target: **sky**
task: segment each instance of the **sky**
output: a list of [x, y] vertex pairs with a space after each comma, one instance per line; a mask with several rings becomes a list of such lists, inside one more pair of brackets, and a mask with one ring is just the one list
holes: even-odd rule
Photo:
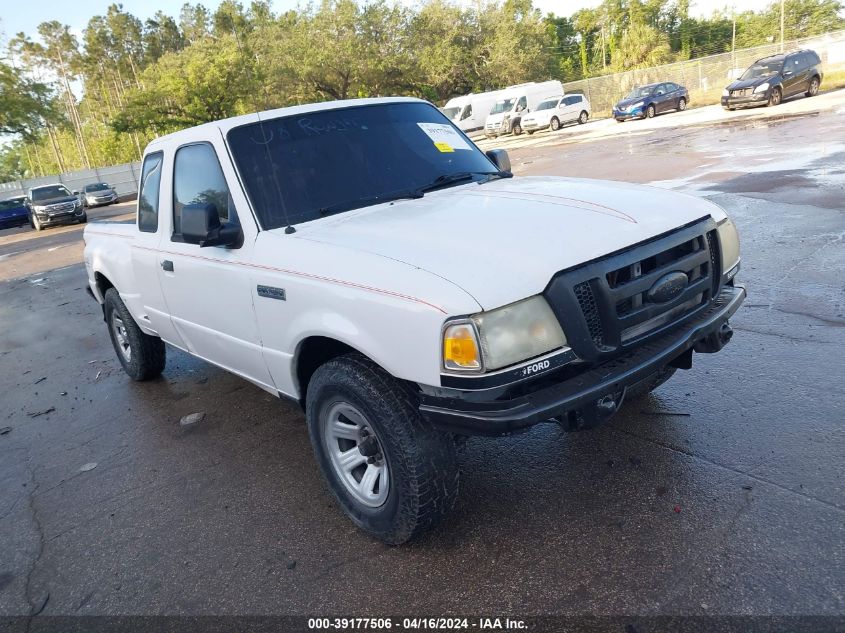
[[[75, 33], [80, 34], [91, 16], [105, 14], [107, 7], [116, 0], [24, 0], [0, 0], [0, 29], [5, 35], [4, 42], [21, 30], [34, 35], [38, 24], [50, 20], [56, 20], [69, 25]], [[152, 16], [158, 9], [176, 18], [185, 0], [122, 0], [124, 9], [143, 20]], [[733, 7], [738, 11], [763, 9], [771, 0], [692, 0], [691, 11], [694, 15], [709, 16], [715, 10]], [[597, 6], [601, 0], [534, 0], [534, 4], [545, 13], [550, 12], [560, 15], [569, 15], [580, 8]], [[273, 8], [277, 13], [305, 4], [306, 0], [273, 0]], [[202, 4], [211, 9], [215, 9], [221, 0], [205, 0]], [[412, 6], [415, 0], [399, 0], [404, 4]], [[242, 0], [244, 5], [249, 5], [249, 0]]]

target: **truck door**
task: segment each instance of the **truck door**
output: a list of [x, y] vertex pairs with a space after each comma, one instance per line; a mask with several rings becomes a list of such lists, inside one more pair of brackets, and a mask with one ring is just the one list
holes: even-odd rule
[[140, 325], [156, 332], [160, 338], [174, 345], [183, 346], [183, 342], [173, 327], [160, 283], [159, 274], [158, 252], [163, 232], [159, 216], [160, 202], [162, 187], [162, 177], [165, 172], [165, 157], [163, 151], [154, 151], [145, 156], [142, 166], [137, 206], [137, 233], [130, 248], [133, 271], [139, 298], [140, 309], [136, 315]]
[[[208, 131], [197, 132], [197, 140], [181, 145], [174, 153], [172, 171], [172, 193], [161, 206], [170, 216], [170, 233], [163, 237], [159, 270], [162, 287], [173, 324], [188, 351], [242, 376], [269, 390], [275, 390], [265, 362], [252, 301], [252, 257], [257, 228], [230, 163], [221, 135], [208, 140]], [[243, 235], [243, 242], [237, 247], [204, 247], [184, 242], [181, 233], [181, 213], [184, 206], [193, 203], [212, 203], [217, 208], [221, 223], [240, 225]]]

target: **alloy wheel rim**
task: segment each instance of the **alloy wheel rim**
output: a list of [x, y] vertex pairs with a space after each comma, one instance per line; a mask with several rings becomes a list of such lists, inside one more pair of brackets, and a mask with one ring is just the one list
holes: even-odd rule
[[122, 319], [115, 313], [112, 317], [112, 328], [119, 352], [126, 362], [131, 362], [131, 347], [128, 338], [128, 334], [126, 328]]
[[325, 445], [333, 471], [350, 495], [359, 503], [367, 507], [375, 508], [383, 505], [387, 499], [390, 483], [390, 472], [379, 438], [362, 413], [350, 403], [341, 401], [331, 405], [323, 419], [323, 436]]

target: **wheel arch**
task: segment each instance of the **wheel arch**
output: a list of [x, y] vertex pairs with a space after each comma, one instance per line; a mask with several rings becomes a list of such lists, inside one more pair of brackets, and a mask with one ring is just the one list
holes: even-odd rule
[[333, 359], [351, 353], [360, 354], [389, 374], [384, 367], [369, 355], [349, 343], [333, 337], [324, 335], [310, 335], [300, 340], [296, 347], [292, 361], [294, 385], [297, 392], [297, 399], [304, 411], [308, 385], [318, 368]]

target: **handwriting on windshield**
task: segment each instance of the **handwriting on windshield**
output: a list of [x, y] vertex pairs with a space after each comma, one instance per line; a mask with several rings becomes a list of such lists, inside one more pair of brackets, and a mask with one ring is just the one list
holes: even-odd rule
[[296, 120], [300, 129], [309, 135], [322, 135], [337, 132], [341, 132], [359, 128], [366, 129], [366, 126], [361, 126], [356, 119], [348, 117], [340, 117], [329, 119], [324, 119], [316, 120], [306, 117]]

